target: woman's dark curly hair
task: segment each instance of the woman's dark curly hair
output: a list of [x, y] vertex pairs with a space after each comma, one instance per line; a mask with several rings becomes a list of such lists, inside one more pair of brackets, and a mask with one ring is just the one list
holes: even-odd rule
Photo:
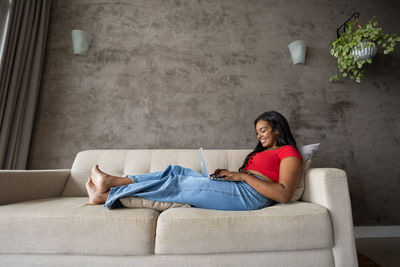
[[[269, 123], [273, 130], [278, 130], [278, 137], [276, 143], [277, 146], [281, 146], [290, 145], [297, 149], [295, 140], [292, 134], [288, 123], [285, 117], [279, 113], [275, 111], [263, 112], [254, 122], [255, 127], [259, 120], [263, 120]], [[261, 152], [267, 149], [263, 147], [259, 140], [254, 150], [249, 154], [247, 156], [244, 161], [242, 166], [238, 169], [240, 173], [246, 166], [249, 160], [253, 154]]]

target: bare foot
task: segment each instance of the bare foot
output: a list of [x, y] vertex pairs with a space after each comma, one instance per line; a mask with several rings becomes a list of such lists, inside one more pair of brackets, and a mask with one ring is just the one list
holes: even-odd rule
[[86, 184], [86, 188], [89, 196], [89, 203], [92, 205], [96, 205], [103, 204], [106, 202], [109, 192], [102, 192], [104, 193], [97, 192], [96, 187], [93, 183], [90, 177], [89, 178]]
[[98, 192], [103, 193], [109, 190], [111, 186], [110, 183], [112, 178], [111, 177], [111, 176], [99, 170], [98, 165], [94, 165], [91, 171], [91, 180], [93, 184], [94, 184], [97, 191]]

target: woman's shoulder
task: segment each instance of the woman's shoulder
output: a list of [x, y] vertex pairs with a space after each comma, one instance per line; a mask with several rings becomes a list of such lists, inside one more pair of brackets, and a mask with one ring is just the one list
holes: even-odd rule
[[302, 160], [303, 160], [300, 153], [297, 149], [297, 148], [291, 145], [284, 145], [286, 146], [282, 146], [279, 150], [279, 155], [281, 159], [288, 157], [293, 156], [300, 158]]
[[279, 149], [283, 150], [287, 150], [298, 151], [297, 148], [291, 145], [285, 145], [279, 148]]

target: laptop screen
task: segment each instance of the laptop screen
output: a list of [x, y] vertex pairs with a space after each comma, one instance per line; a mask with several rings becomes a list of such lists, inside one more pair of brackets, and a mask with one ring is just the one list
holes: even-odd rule
[[210, 178], [204, 154], [202, 147], [201, 146], [198, 150], [199, 158], [200, 158], [200, 162], [202, 170], [202, 171], [203, 176]]

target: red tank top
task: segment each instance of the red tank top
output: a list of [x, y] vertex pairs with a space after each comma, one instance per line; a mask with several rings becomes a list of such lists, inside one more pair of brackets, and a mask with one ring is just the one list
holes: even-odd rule
[[278, 149], [268, 151], [268, 150], [253, 154], [249, 159], [247, 164], [243, 170], [250, 170], [248, 169], [254, 170], [263, 174], [275, 182], [279, 182], [279, 173], [280, 163], [282, 159], [289, 157], [296, 157], [303, 161], [302, 157], [296, 148], [290, 145], [286, 145]]

